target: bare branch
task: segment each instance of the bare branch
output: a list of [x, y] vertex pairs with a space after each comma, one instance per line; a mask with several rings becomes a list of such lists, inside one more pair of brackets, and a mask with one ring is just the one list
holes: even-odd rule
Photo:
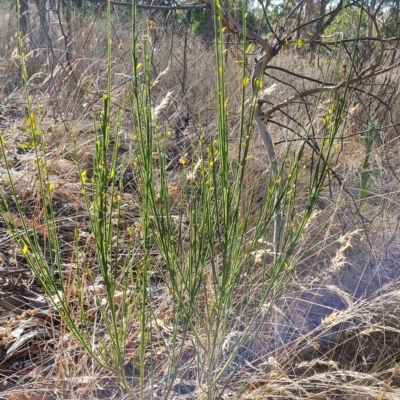
[[266, 65], [266, 70], [268, 69], [272, 69], [280, 71], [296, 77], [299, 78], [323, 85], [333, 86], [333, 83], [325, 82], [319, 80], [308, 76], [302, 75], [281, 67], [268, 65], [267, 67]]
[[[143, 4], [136, 4], [136, 7], [140, 9], [156, 10], [163, 11], [167, 11], [176, 9], [177, 10], [203, 10], [209, 8], [209, 5], [205, 4], [199, 5], [181, 5], [175, 4], [172, 6], [145, 5]], [[121, 6], [132, 7], [132, 3], [111, 0], [109, 4]], [[85, 0], [86, 2], [95, 3], [99, 3], [99, 1], [97, 0]]]
[[[263, 119], [265, 122], [269, 120], [274, 112], [290, 104], [297, 99], [324, 92], [340, 90], [348, 85], [352, 85], [364, 80], [380, 75], [400, 66], [400, 61], [396, 62], [398, 63], [393, 64], [386, 68], [376, 70], [367, 75], [362, 75], [352, 79], [340, 82], [339, 84], [332, 86], [320, 87], [311, 89], [295, 94], [289, 98], [282, 102], [276, 105], [270, 109], [264, 114]], [[263, 102], [262, 100], [258, 100], [261, 106]]]
[[[377, 37], [361, 37], [357, 38], [341, 39], [337, 41], [315, 40], [312, 39], [308, 40], [304, 40], [304, 44], [309, 44], [313, 43], [323, 45], [334, 45], [348, 43], [364, 41], [369, 41], [390, 42], [399, 41], [399, 38], [395, 37], [383, 39], [383, 37], [381, 41], [381, 39]], [[295, 43], [294, 39], [289, 41], [291, 43]]]
[[[371, 15], [367, 9], [362, 6], [360, 6], [360, 10], [361, 9], [367, 14], [374, 25], [376, 30], [377, 36], [378, 39], [381, 45], [381, 51], [379, 56], [376, 62], [369, 67], [361, 71], [360, 76], [364, 75], [370, 71], [374, 71], [375, 69], [379, 67], [383, 58], [385, 48], [383, 42], [380, 32], [380, 30], [376, 20], [375, 14]], [[380, 7], [381, 3], [379, 6]]]
[[[323, 31], [331, 24], [338, 13], [344, 9], [343, 4], [343, 0], [340, 0], [335, 10], [332, 10], [329, 14], [329, 19], [328, 17], [324, 23], [323, 22], [322, 31]], [[326, 14], [324, 17], [327, 16]]]
[[291, 31], [291, 34], [307, 26], [315, 23], [320, 20], [325, 18], [325, 17], [333, 15], [336, 16], [340, 10], [341, 11], [343, 9], [352, 7], [356, 4], [353, 2], [350, 3], [344, 6], [339, 10], [336, 9], [322, 15], [309, 21], [307, 21], [297, 27]]

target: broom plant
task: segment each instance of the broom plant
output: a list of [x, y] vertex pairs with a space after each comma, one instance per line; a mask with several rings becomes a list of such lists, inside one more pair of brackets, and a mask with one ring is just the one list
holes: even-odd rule
[[[134, 195], [140, 207], [140, 223], [135, 229], [125, 217], [121, 181], [117, 178], [126, 165], [119, 165], [118, 153], [122, 113], [113, 118], [110, 2], [108, 2], [107, 18], [108, 34], [108, 81], [101, 118], [94, 122], [93, 171], [89, 172], [79, 161], [79, 147], [75, 144], [83, 199], [95, 251], [95, 259], [85, 256], [78, 227], [75, 233], [74, 271], [66, 271], [60, 248], [57, 220], [53, 199], [54, 187], [49, 179], [44, 135], [32, 104], [26, 72], [20, 28], [19, 40], [23, 81], [27, 103], [32, 150], [35, 156], [40, 196], [40, 212], [46, 232], [45, 244], [40, 240], [38, 231], [28, 224], [14, 184], [4, 141], [0, 142], [10, 184], [8, 193], [2, 193], [1, 213], [27, 261], [55, 309], [54, 318], [61, 320], [74, 335], [95, 362], [112, 373], [133, 398], [152, 398], [151, 388], [156, 379], [152, 346], [154, 333], [164, 329], [157, 313], [157, 300], [152, 296], [150, 275], [155, 271], [161, 276], [172, 315], [168, 337], [160, 335], [169, 361], [164, 376], [163, 398], [167, 399], [177, 382], [183, 381], [187, 371], [182, 369], [187, 343], [191, 343], [198, 364], [193, 365], [199, 389], [209, 400], [218, 398], [240, 364], [288, 280], [293, 274], [299, 259], [295, 257], [297, 248], [326, 180], [343, 116], [346, 90], [341, 98], [333, 96], [328, 120], [322, 126], [323, 136], [319, 152], [306, 161], [305, 148], [308, 137], [295, 153], [289, 145], [275, 170], [268, 174], [262, 201], [254, 211], [256, 184], [249, 190], [245, 188], [251, 140], [257, 133], [253, 120], [258, 108], [257, 93], [249, 94], [245, 62], [241, 67], [241, 103], [236, 146], [231, 145], [232, 131], [228, 122], [229, 99], [227, 93], [228, 72], [224, 56], [224, 27], [218, 12], [214, 15], [218, 118], [217, 131], [211, 141], [206, 141], [200, 126], [199, 149], [190, 163], [182, 156], [178, 171], [169, 172], [166, 161], [169, 132], [166, 127], [158, 126], [152, 118], [150, 24], [141, 40], [142, 52], [138, 52], [139, 44], [136, 9], [132, 3], [132, 82], [126, 102], [131, 104], [133, 125], [132, 166], [138, 178], [138, 187]], [[297, 183], [308, 176], [308, 196], [304, 205], [299, 205]], [[272, 250], [273, 256], [268, 258], [268, 248], [274, 236], [274, 222], [279, 216], [281, 223], [279, 230], [279, 246]], [[7, 216], [11, 207], [16, 209], [23, 226], [17, 226]], [[179, 186], [172, 197], [171, 183], [172, 174], [179, 174]], [[257, 250], [266, 255], [261, 265], [254, 265], [254, 254]], [[96, 306], [95, 316], [88, 312], [89, 303]], [[154, 252], [160, 252], [162, 263], [154, 258]], [[246, 30], [246, 16], [243, 2], [243, 23]], [[247, 52], [247, 42], [243, 40], [243, 55]], [[125, 262], [117, 261], [123, 252]], [[245, 102], [250, 95], [250, 106]], [[120, 226], [128, 226], [125, 232]], [[155, 168], [155, 153], [158, 164]]]

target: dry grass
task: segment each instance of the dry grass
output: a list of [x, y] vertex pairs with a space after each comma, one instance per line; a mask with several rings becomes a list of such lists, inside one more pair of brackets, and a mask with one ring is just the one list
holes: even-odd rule
[[[255, 341], [245, 342], [230, 371], [235, 376], [222, 398], [243, 399], [400, 399], [399, 361], [400, 321], [398, 205], [399, 143], [396, 127], [400, 117], [398, 71], [370, 82], [374, 93], [390, 106], [389, 111], [351, 91], [334, 169], [342, 178], [346, 190], [331, 176], [299, 247], [296, 273], [263, 323]], [[9, 233], [5, 223], [1, 221], [0, 268], [0, 393], [10, 399], [99, 398], [127, 399], [112, 375], [97, 367], [61, 322], [55, 318], [43, 291], [27, 268], [24, 258]], [[96, 26], [72, 75], [61, 82], [62, 70], [54, 75], [59, 88], [49, 98], [43, 97], [48, 90], [48, 70], [34, 57], [28, 57], [34, 105], [44, 133], [50, 178], [54, 185], [54, 205], [61, 242], [65, 274], [61, 279], [73, 283], [75, 278], [74, 237], [77, 228], [81, 233], [81, 250], [96, 268], [91, 234], [80, 190], [80, 178], [71, 133], [77, 138], [79, 162], [90, 174], [94, 136], [93, 115], [97, 112], [106, 83], [105, 28], [101, 21]], [[184, 40], [158, 28], [153, 55], [154, 80], [153, 107], [159, 124], [172, 132], [169, 143], [172, 160], [186, 156], [194, 165], [199, 157], [197, 147], [200, 123], [209, 141], [216, 131], [215, 70], [212, 48], [189, 34], [186, 51], [186, 76], [182, 66], [185, 55]], [[0, 42], [6, 43], [5, 53], [0, 60], [0, 110], [5, 117], [0, 126], [7, 147], [12, 176], [28, 222], [45, 240], [33, 151], [20, 148], [30, 140], [24, 132], [25, 113], [13, 27], [14, 14], [3, 5], [6, 12], [0, 15]], [[165, 346], [170, 337], [171, 294], [158, 272], [163, 269], [161, 257], [154, 248], [151, 286], [154, 313], [153, 340], [145, 351], [153, 369], [153, 387], [147, 387], [147, 397], [162, 398], [163, 384], [169, 364]], [[121, 53], [116, 46], [114, 53], [113, 95], [116, 104], [126, 109], [123, 125], [123, 151], [119, 157], [129, 166], [130, 150], [135, 133], [129, 119], [130, 56], [126, 49]], [[183, 350], [182, 364], [179, 368], [185, 378], [176, 384], [170, 398], [204, 398], [198, 383], [196, 352], [188, 334]], [[369, 194], [362, 209], [357, 199], [365, 146], [358, 132], [366, 130], [371, 117], [388, 127], [374, 140]], [[268, 175], [265, 151], [259, 138], [253, 137], [247, 178], [248, 192], [257, 191], [252, 207], [256, 216], [257, 201], [262, 201]], [[293, 106], [289, 118], [279, 113], [275, 121], [284, 126], [273, 125], [271, 129], [281, 156], [286, 152], [285, 141], [294, 137], [287, 127], [295, 129], [297, 123], [306, 129], [311, 119], [302, 106]], [[119, 170], [124, 186], [122, 209], [126, 226], [139, 230], [139, 209], [133, 168]], [[240, 99], [240, 82], [235, 81], [238, 66], [228, 58], [230, 119], [234, 149]], [[289, 49], [275, 60], [275, 64], [315, 77], [321, 72], [316, 65]], [[262, 245], [254, 258], [253, 295], [258, 298], [262, 279], [260, 265], [271, 264], [272, 258]], [[168, 177], [172, 200], [180, 183], [179, 164], [172, 162]], [[290, 89], [280, 81], [270, 95], [272, 103], [287, 98]], [[116, 44], [129, 43], [129, 29], [115, 20]], [[297, 187], [300, 213], [307, 191], [307, 173], [307, 168]], [[89, 20], [81, 20], [74, 39], [76, 50], [82, 45]], [[96, 305], [90, 294], [93, 289], [88, 279], [86, 300], [88, 312], [96, 319]], [[326, 110], [322, 100], [312, 134], [318, 137]], [[136, 329], [139, 321], [134, 320], [129, 349], [132, 356], [138, 352]], [[0, 170], [5, 196], [9, 196], [9, 179], [3, 165]], [[240, 327], [234, 327], [224, 346], [228, 355], [230, 343], [240, 335]], [[296, 86], [299, 80], [271, 71], [279, 79]], [[10, 217], [15, 225], [20, 224], [11, 208]], [[132, 250], [139, 261], [142, 252], [139, 247]], [[135, 373], [127, 364], [127, 372], [135, 382]], [[299, 143], [293, 142], [288, 150], [296, 152]], [[310, 149], [305, 155], [305, 166], [312, 154]], [[308, 112], [312, 114], [314, 103], [310, 99]], [[74, 294], [71, 288], [71, 308], [74, 304]], [[184, 125], [179, 125], [183, 117], [188, 118]]]

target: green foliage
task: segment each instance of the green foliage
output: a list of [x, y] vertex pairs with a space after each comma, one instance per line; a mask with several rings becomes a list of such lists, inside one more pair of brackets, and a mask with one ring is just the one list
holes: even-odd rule
[[194, 33], [203, 35], [213, 37], [213, 32], [207, 32], [207, 30], [213, 30], [213, 22], [212, 24], [213, 15], [211, 11], [207, 10], [202, 11], [198, 10], [191, 10], [186, 13], [186, 20], [189, 25]]
[[[242, 10], [245, 6], [246, 14], [246, 24], [247, 28], [255, 32], [262, 33], [267, 31], [267, 25], [264, 20], [264, 19], [260, 13], [260, 9], [247, 6], [241, 0], [233, 2], [228, 2], [223, 5], [232, 15], [235, 19], [243, 25], [244, 23]], [[185, 13], [185, 19], [191, 27], [194, 33], [210, 35], [208, 31], [213, 29], [213, 14], [210, 10], [199, 11], [192, 10]]]
[[260, 13], [261, 9], [252, 7], [246, 0], [236, 0], [227, 3], [227, 9], [232, 13], [233, 17], [243, 25], [244, 25], [243, 14], [243, 8], [245, 11], [246, 23], [246, 27], [252, 31], [257, 33], [264, 32], [266, 28], [266, 24], [263, 17]]
[[336, 34], [340, 34], [344, 37], [354, 37], [356, 32], [358, 32], [358, 28], [360, 25], [360, 35], [366, 34], [368, 27], [368, 16], [365, 12], [360, 13], [360, 9], [353, 7], [348, 7], [341, 10], [330, 25], [324, 30], [324, 35], [329, 36]]
[[390, 37], [400, 37], [400, 0], [389, 0], [385, 2], [385, 6], [378, 15], [380, 21], [385, 21], [382, 31], [384, 36], [389, 38]]
[[91, 15], [97, 13], [99, 6], [100, 2], [99, 4], [82, 0], [63, 0], [62, 3], [64, 9], [70, 5], [68, 4], [72, 4], [81, 15], [84, 16]]

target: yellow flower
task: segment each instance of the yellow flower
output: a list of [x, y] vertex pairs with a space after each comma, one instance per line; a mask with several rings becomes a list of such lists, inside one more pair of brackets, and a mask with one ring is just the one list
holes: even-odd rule
[[262, 89], [263, 85], [263, 82], [261, 80], [255, 79], [255, 80], [254, 82], [256, 86], [260, 89]]
[[296, 43], [296, 44], [299, 49], [303, 47], [304, 43], [304, 40], [301, 38], [299, 38]]
[[25, 255], [27, 255], [29, 253], [29, 249], [27, 245], [25, 243], [22, 249], [22, 253]]
[[81, 174], [81, 182], [84, 183], [86, 182], [87, 176], [87, 171], [85, 170], [86, 171], [82, 171]]

